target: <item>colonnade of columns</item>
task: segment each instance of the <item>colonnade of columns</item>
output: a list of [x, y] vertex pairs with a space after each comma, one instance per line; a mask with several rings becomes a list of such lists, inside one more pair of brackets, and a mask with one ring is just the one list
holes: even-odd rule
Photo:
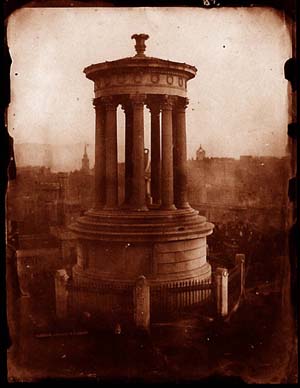
[[186, 123], [185, 112], [188, 101], [183, 97], [136, 94], [120, 98], [116, 96], [102, 97], [94, 100], [96, 115], [95, 160], [95, 208], [118, 209], [118, 165], [117, 142], [117, 108], [120, 103], [125, 113], [125, 198], [123, 206], [137, 210], [147, 210], [145, 187], [144, 147], [144, 105], [150, 110], [151, 118], [151, 196], [154, 207], [168, 210], [189, 207], [187, 200], [187, 163], [186, 140]]

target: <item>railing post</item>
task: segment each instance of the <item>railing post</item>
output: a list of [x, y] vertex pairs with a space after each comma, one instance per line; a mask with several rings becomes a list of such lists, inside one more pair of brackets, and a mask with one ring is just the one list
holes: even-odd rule
[[137, 280], [135, 285], [134, 292], [134, 319], [136, 327], [143, 330], [148, 331], [150, 326], [150, 288], [145, 276], [140, 276]]
[[59, 319], [62, 319], [66, 317], [68, 313], [68, 292], [67, 285], [69, 278], [67, 274], [66, 270], [62, 269], [61, 270], [57, 270], [55, 276], [55, 285], [56, 307], [56, 314]]
[[243, 296], [245, 292], [245, 255], [243, 254], [236, 254], [235, 257], [235, 263], [236, 265], [240, 265], [240, 273], [241, 279], [240, 277], [241, 285], [241, 290], [240, 295]]
[[226, 268], [217, 268], [215, 277], [216, 281], [216, 288], [217, 310], [217, 314], [223, 317], [227, 315], [228, 313], [228, 272]]

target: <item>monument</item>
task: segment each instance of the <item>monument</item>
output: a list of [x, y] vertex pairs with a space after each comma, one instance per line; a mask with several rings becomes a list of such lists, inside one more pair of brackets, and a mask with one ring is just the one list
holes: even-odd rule
[[[194, 66], [146, 56], [145, 52], [146, 48], [145, 41], [150, 37], [145, 34], [136, 34], [131, 37], [136, 40], [136, 56], [90, 65], [84, 69], [87, 78], [94, 82], [94, 103], [96, 119], [95, 140], [95, 200], [94, 207], [85, 213], [71, 228], [77, 239], [77, 264], [73, 267], [72, 282], [78, 286], [84, 285], [76, 303], [77, 309], [102, 310], [110, 310], [106, 302], [100, 301], [104, 294], [100, 292], [96, 303], [94, 298], [88, 296], [89, 286], [95, 290], [107, 287], [112, 290], [115, 288], [121, 291], [114, 295], [114, 301], [121, 309], [125, 307], [124, 298], [128, 287], [133, 286], [141, 275], [145, 276], [150, 287], [160, 284], [167, 284], [189, 280], [206, 280], [211, 278], [211, 268], [206, 259], [206, 238], [212, 231], [214, 226], [189, 205], [187, 195], [187, 166], [186, 133], [187, 82], [195, 77], [197, 70]], [[120, 104], [125, 113], [125, 200], [119, 204], [118, 185], [118, 143], [117, 108]], [[144, 109], [149, 109], [151, 120], [150, 177], [150, 200], [145, 185]]]

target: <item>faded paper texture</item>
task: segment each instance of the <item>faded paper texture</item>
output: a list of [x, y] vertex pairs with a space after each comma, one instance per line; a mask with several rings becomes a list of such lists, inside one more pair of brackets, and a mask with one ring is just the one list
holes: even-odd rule
[[[9, 131], [14, 140], [17, 178], [9, 183], [7, 206], [8, 243], [7, 256], [8, 318], [12, 344], [8, 352], [9, 381], [37, 381], [50, 378], [122, 381], [138, 379], [142, 382], [187, 381], [229, 376], [248, 383], [274, 383], [297, 382], [295, 321], [290, 298], [290, 267], [288, 247], [288, 233], [291, 211], [288, 201], [288, 181], [292, 174], [286, 127], [293, 118], [290, 86], [284, 76], [284, 64], [292, 55], [292, 25], [283, 13], [269, 8], [234, 8], [206, 9], [176, 8], [25, 8], [12, 13], [8, 25], [8, 44], [12, 59], [11, 76], [11, 101], [8, 113]], [[166, 256], [166, 245], [149, 242], [141, 245], [123, 240], [121, 247], [112, 242], [103, 249], [76, 235], [69, 227], [95, 205], [99, 189], [95, 188], [95, 178], [102, 170], [95, 166], [95, 110], [92, 102], [98, 89], [82, 70], [91, 65], [135, 56], [135, 42], [131, 35], [147, 33], [145, 56], [196, 66], [196, 76], [187, 83], [188, 104], [186, 108], [187, 193], [190, 206], [214, 225], [206, 237], [198, 238], [197, 252], [212, 271], [208, 278], [193, 278], [193, 263], [201, 263], [191, 237]], [[134, 279], [143, 274], [142, 288], [128, 289], [128, 312], [130, 324], [122, 324], [120, 302], [101, 318], [93, 311], [107, 303], [98, 297], [104, 288], [88, 283], [86, 291], [73, 287], [75, 267], [87, 273], [103, 273], [115, 287], [117, 278], [122, 289], [123, 273]], [[126, 91], [125, 103], [119, 101], [116, 109], [118, 186], [117, 205], [126, 201], [126, 109], [121, 107], [130, 100]], [[140, 212], [136, 234], [155, 210], [151, 183], [154, 153], [151, 137], [151, 118], [145, 102], [143, 117], [144, 121], [145, 187], [148, 216]], [[161, 268], [166, 268], [163, 277], [174, 270], [176, 301], [160, 284], [159, 295], [166, 300], [162, 316], [154, 314], [152, 285]], [[167, 200], [171, 190], [164, 165], [171, 162], [167, 156], [168, 145], [166, 115], [162, 112], [162, 140], [158, 141], [162, 167], [162, 203]], [[166, 94], [177, 88], [184, 92], [177, 69], [166, 84]], [[113, 174], [113, 151], [106, 149], [106, 174]], [[116, 214], [122, 214], [125, 224], [127, 210], [116, 207], [107, 222], [109, 226]], [[144, 95], [161, 82], [162, 74], [157, 82], [155, 77], [143, 90]], [[137, 322], [147, 327], [146, 334], [134, 329]], [[229, 272], [227, 287], [219, 275]], [[239, 302], [234, 310], [230, 302], [237, 294]], [[189, 277], [176, 277], [183, 267]], [[111, 116], [106, 116], [106, 124], [113, 128]], [[132, 153], [133, 164], [138, 166], [138, 158]], [[160, 229], [161, 236], [168, 232], [166, 226]], [[171, 84], [178, 75], [179, 87]], [[240, 268], [240, 259], [244, 254], [245, 262]], [[106, 191], [106, 201], [114, 202]], [[147, 77], [147, 69], [138, 76]], [[79, 305], [77, 316], [72, 309]], [[166, 213], [165, 224], [172, 215]], [[110, 136], [105, 147], [113, 141]]]

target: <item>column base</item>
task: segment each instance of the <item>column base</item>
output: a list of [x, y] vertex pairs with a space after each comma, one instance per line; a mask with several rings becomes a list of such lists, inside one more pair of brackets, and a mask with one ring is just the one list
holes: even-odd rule
[[136, 206], [135, 204], [131, 204], [127, 202], [125, 202], [118, 208], [122, 210], [137, 211], [149, 211], [149, 209], [145, 204], [140, 206]]
[[191, 207], [189, 203], [188, 202], [184, 202], [182, 203], [176, 204], [176, 208], [179, 209], [187, 209]]
[[119, 208], [116, 204], [116, 206], [109, 206], [107, 205], [105, 206], [101, 209], [106, 210], [111, 210], [109, 211], [119, 210]]
[[119, 207], [119, 209], [124, 210], [131, 210], [132, 206], [126, 201], [126, 202], [124, 201]]
[[161, 200], [160, 199], [156, 200], [155, 201], [152, 197], [152, 201], [151, 205], [154, 206], [161, 206]]
[[132, 207], [132, 210], [137, 211], [149, 211], [148, 207], [145, 205], [144, 205], [140, 207]]
[[160, 206], [160, 209], [165, 210], [176, 210], [176, 208], [174, 204], [169, 205], [163, 204]]
[[100, 203], [96, 203], [93, 208], [97, 210], [101, 210], [104, 209], [105, 205], [106, 204]]

